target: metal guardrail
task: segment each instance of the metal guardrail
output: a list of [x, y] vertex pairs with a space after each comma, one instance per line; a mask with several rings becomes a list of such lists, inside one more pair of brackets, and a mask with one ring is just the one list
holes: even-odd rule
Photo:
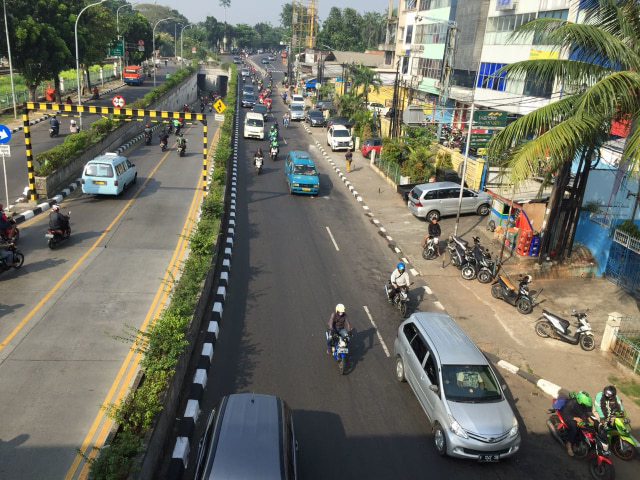
[[620, 230], [616, 229], [614, 235], [614, 242], [618, 243], [623, 246], [636, 253], [640, 254], [640, 239], [632, 236]]
[[[74, 76], [73, 78], [64, 78], [64, 88], [61, 92], [62, 95], [68, 95], [68, 93], [77, 91], [77, 80]], [[11, 92], [6, 93], [0, 93], [0, 109], [6, 109], [13, 106], [13, 101]], [[20, 105], [31, 100], [29, 94], [29, 90], [16, 90], [16, 104]], [[116, 77], [116, 71], [112, 68], [103, 68], [103, 77], [104, 81], [108, 81]], [[46, 82], [39, 85], [36, 89], [36, 94], [39, 99], [45, 96], [45, 89], [49, 87], [50, 82]], [[92, 85], [99, 84], [100, 80], [100, 76], [98, 71], [90, 72], [90, 82]]]

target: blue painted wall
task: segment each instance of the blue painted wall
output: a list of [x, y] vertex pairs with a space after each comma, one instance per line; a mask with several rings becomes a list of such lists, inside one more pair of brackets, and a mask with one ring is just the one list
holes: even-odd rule
[[589, 219], [589, 212], [581, 212], [578, 223], [574, 242], [583, 244], [588, 248], [598, 263], [596, 274], [598, 276], [602, 276], [606, 268], [610, 249], [613, 241], [608, 228], [600, 225], [594, 222]]

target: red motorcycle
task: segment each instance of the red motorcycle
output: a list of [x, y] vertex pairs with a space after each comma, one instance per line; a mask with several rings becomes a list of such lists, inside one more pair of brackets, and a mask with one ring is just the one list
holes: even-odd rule
[[[579, 459], [586, 459], [588, 463], [591, 476], [596, 480], [613, 480], [615, 476], [615, 472], [613, 464], [610, 458], [610, 453], [605, 428], [599, 423], [595, 417], [592, 417], [594, 425], [583, 423], [578, 423], [578, 437], [576, 441], [573, 445], [573, 452], [575, 457]], [[568, 432], [569, 428], [562, 416], [560, 410], [554, 409], [548, 411], [552, 414], [546, 422], [552, 436], [564, 446], [568, 441]]]

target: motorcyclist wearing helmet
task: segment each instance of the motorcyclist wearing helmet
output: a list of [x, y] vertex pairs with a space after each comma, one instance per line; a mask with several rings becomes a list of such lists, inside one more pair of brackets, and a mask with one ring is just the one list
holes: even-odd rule
[[389, 297], [388, 301], [391, 303], [401, 287], [409, 287], [410, 283], [410, 279], [408, 274], [405, 270], [405, 265], [403, 262], [399, 262], [390, 277], [390, 282], [392, 287], [389, 291]]
[[71, 119], [73, 120], [70, 120], [70, 124], [69, 129], [71, 134], [74, 134], [79, 132], [79, 127], [75, 119]]
[[618, 413], [624, 412], [624, 409], [618, 396], [615, 386], [609, 385], [604, 387], [603, 391], [598, 393], [595, 398], [594, 407], [594, 412], [601, 422], [610, 422], [611, 417]]
[[254, 167], [256, 164], [256, 162], [258, 158], [260, 158], [264, 159], [264, 154], [261, 148], [259, 147], [258, 147], [254, 155]]
[[333, 335], [337, 333], [342, 337], [348, 335], [351, 330], [351, 326], [343, 304], [336, 304], [335, 311], [331, 315], [328, 324], [328, 330], [330, 330], [330, 334], [327, 343], [328, 348], [326, 353], [331, 354], [333, 345]]
[[152, 132], [150, 128], [149, 124], [145, 124], [144, 135], [151, 135]]
[[591, 416], [593, 402], [589, 394], [584, 390], [570, 397], [560, 411], [563, 418], [568, 427], [568, 440], [566, 446], [568, 455], [573, 457], [573, 446], [578, 434], [577, 422], [592, 423]]
[[184, 134], [180, 133], [178, 137], [177, 142], [178, 147], [182, 147], [186, 150], [187, 139], [184, 138]]
[[49, 229], [54, 230], [61, 230], [66, 233], [69, 228], [69, 220], [67, 216], [63, 215], [60, 211], [59, 205], [53, 205], [50, 213], [49, 220]]
[[59, 130], [60, 124], [60, 123], [56, 117], [56, 115], [53, 115], [49, 122], [50, 123], [50, 127], [56, 130]]

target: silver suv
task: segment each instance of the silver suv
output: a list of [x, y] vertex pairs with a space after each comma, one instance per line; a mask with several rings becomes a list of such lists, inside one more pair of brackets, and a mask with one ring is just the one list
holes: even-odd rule
[[495, 462], [515, 454], [519, 449], [521, 439], [516, 418], [489, 363], [477, 347], [451, 317], [442, 313], [426, 313], [415, 313], [400, 325], [395, 342], [396, 370], [396, 380], [408, 382], [431, 423], [437, 452], [441, 455], [472, 459], [484, 462]]
[[[460, 190], [460, 185], [453, 182], [434, 182], [417, 185], [413, 188], [409, 194], [407, 204], [411, 213], [417, 217], [424, 218], [430, 222], [433, 218], [438, 219], [442, 216], [449, 215], [456, 215], [458, 207]], [[461, 206], [461, 213], [476, 213], [484, 217], [490, 213], [491, 196], [484, 192], [477, 192], [466, 187], [463, 192], [463, 196]]]
[[223, 397], [217, 409], [212, 411], [208, 418], [205, 433], [200, 441], [196, 464], [195, 480], [238, 479], [242, 478], [263, 479], [274, 478], [286, 480], [295, 480], [297, 476], [297, 448], [291, 411], [285, 402], [279, 398], [271, 395], [243, 393]]

